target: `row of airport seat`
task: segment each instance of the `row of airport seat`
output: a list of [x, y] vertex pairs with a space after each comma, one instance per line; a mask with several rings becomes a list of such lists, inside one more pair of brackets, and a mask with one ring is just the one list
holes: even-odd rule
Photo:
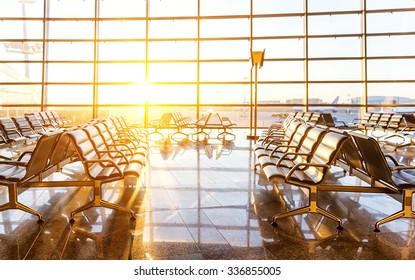
[[[276, 225], [278, 219], [305, 213], [317, 213], [337, 222], [337, 228], [342, 230], [342, 219], [322, 208], [318, 204], [318, 192], [323, 191], [333, 191], [352, 192], [385, 193], [402, 194], [402, 210], [376, 222], [374, 231], [379, 231], [379, 225], [402, 217], [407, 218], [415, 218], [415, 213], [412, 208], [412, 197], [415, 190], [415, 169], [411, 166], [402, 166], [395, 159], [384, 155], [378, 141], [372, 137], [349, 130], [341, 130], [334, 128], [325, 128], [304, 123], [294, 120], [288, 124], [284, 124], [278, 129], [274, 128], [267, 137], [263, 137], [254, 149], [257, 162], [255, 169], [260, 167], [268, 180], [272, 182], [275, 189], [282, 182], [308, 189], [309, 204], [304, 207], [281, 214], [277, 214], [272, 217], [272, 224]], [[346, 176], [357, 176], [368, 184], [365, 187], [360, 184], [352, 185], [341, 185], [325, 180], [333, 166], [342, 167]]]
[[[184, 116], [178, 110], [173, 112], [168, 112], [164, 113], [157, 119], [151, 120], [148, 124], [149, 129], [150, 128], [154, 130], [148, 134], [151, 136], [157, 134], [163, 140], [174, 140], [179, 142], [184, 139], [201, 140], [208, 140], [210, 137], [210, 133], [212, 129], [217, 129], [221, 130], [216, 137], [221, 140], [225, 140], [230, 141], [235, 140], [236, 137], [231, 128], [237, 125], [227, 117], [222, 116], [218, 113], [209, 113], [203, 116], [199, 119], [195, 121], [190, 117]], [[173, 133], [167, 133], [162, 129], [173, 129]], [[186, 129], [190, 129], [187, 132]]]
[[[135, 180], [127, 180], [127, 178], [139, 179], [147, 162], [148, 148], [146, 133], [140, 126], [128, 124], [124, 118], [114, 116], [100, 121], [66, 129], [56, 129], [45, 133], [35, 142], [33, 150], [24, 152], [15, 160], [6, 160], [0, 161], [0, 184], [8, 188], [8, 203], [1, 205], [0, 210], [19, 209], [38, 216], [40, 222], [44, 220], [43, 214], [23, 204], [18, 201], [18, 193], [22, 190], [32, 187], [90, 186], [93, 190], [93, 199], [71, 212], [69, 221], [73, 222], [76, 214], [92, 207], [105, 207], [129, 213], [133, 219], [135, 215], [134, 210], [103, 200], [102, 185], [112, 182], [123, 180], [128, 184], [136, 184]], [[50, 175], [63, 169], [65, 165], [77, 161], [82, 162], [84, 173], [69, 180], [60, 181], [56, 179], [44, 180]]]
[[[23, 116], [16, 116], [0, 118], [0, 148], [10, 146], [12, 146], [23, 143], [32, 143], [38, 139], [42, 135], [49, 131], [59, 128], [63, 128], [67, 124], [71, 122], [65, 118], [60, 118], [57, 112], [37, 112], [35, 113], [28, 113]], [[50, 116], [47, 120], [45, 119]]]

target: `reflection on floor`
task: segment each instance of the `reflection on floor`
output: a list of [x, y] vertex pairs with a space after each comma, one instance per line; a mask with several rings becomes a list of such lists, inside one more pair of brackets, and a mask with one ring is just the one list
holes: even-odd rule
[[[250, 150], [252, 143], [246, 139], [246, 131], [238, 131], [237, 140], [224, 145], [211, 139], [209, 145], [187, 141], [177, 144], [156, 143], [151, 147], [150, 163], [140, 184], [134, 188], [125, 188], [121, 182], [104, 187], [106, 199], [129, 207], [138, 213], [136, 221], [131, 221], [127, 214], [102, 208], [93, 208], [77, 215], [74, 225], [69, 224], [69, 212], [89, 199], [90, 187], [34, 188], [23, 191], [19, 197], [20, 201], [45, 214], [46, 223], [39, 225], [35, 216], [14, 210], [0, 212], [0, 259], [199, 259], [358, 259], [415, 259], [415, 220], [402, 219], [382, 225], [380, 233], [373, 233], [374, 222], [398, 210], [402, 203], [387, 194], [342, 193], [328, 192], [319, 197], [319, 204], [344, 219], [344, 231], [337, 231], [335, 222], [314, 214], [302, 215], [280, 220], [277, 227], [272, 227], [267, 219], [274, 214], [300, 207], [307, 201], [304, 192], [297, 187], [280, 184], [276, 193], [262, 174], [254, 174], [253, 167], [255, 158]], [[335, 170], [332, 175], [341, 182], [359, 184], [358, 178], [343, 177], [341, 170]], [[413, 147], [398, 152], [397, 158], [407, 164], [415, 163], [408, 155]], [[0, 186], [0, 204], [7, 202], [7, 189]], [[81, 167], [75, 164], [69, 167], [73, 170]]]

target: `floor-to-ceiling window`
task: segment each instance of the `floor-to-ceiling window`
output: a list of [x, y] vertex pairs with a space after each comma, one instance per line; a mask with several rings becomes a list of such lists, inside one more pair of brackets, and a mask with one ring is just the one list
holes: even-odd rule
[[9, 0], [0, 2], [0, 96], [1, 116], [20, 115], [26, 112], [45, 110], [54, 110], [72, 118], [75, 123], [84, 123], [95, 117], [102, 117], [112, 114], [123, 114], [133, 121], [143, 121], [157, 118], [165, 111], [178, 111], [195, 119], [205, 112], [212, 110], [228, 116], [241, 127], [248, 127], [252, 78], [250, 50], [266, 50], [264, 66], [258, 71], [258, 126], [268, 126], [282, 113], [293, 111], [331, 111], [340, 119], [350, 120], [365, 111], [411, 111], [414, 105], [415, 75], [415, 2], [411, 0], [388, 1], [384, 0], [182, 0]]

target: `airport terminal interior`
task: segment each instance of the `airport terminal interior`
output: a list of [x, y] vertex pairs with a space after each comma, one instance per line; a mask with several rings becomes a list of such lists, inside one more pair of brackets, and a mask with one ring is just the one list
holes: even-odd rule
[[415, 260], [415, 94], [415, 0], [16, 0], [0, 1], [0, 260]]

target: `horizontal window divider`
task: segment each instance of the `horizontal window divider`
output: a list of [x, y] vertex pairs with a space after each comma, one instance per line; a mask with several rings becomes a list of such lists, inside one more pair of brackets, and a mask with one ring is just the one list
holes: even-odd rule
[[200, 59], [199, 62], [207, 63], [212, 62], [212, 63], [219, 62], [248, 62], [250, 61], [249, 58], [244, 58], [246, 59], [240, 58], [242, 59]]
[[248, 36], [244, 37], [200, 37], [199, 39], [195, 38], [195, 40], [198, 40], [202, 42], [205, 41], [233, 41], [237, 40], [240, 41], [247, 40], [245, 41], [250, 41], [250, 37]]
[[307, 37], [310, 39], [327, 38], [332, 38], [336, 39], [337, 38], [354, 37], [362, 37], [365, 35], [362, 33], [346, 33], [344, 34], [316, 34], [308, 35]]
[[250, 37], [248, 36], [244, 36], [246, 37], [200, 37], [200, 41], [221, 41], [238, 40], [250, 40]]
[[415, 104], [402, 104], [398, 106], [399, 105], [389, 103], [385, 103], [381, 104], [377, 103], [368, 103], [367, 105], [371, 107], [387, 107], [385, 106], [392, 107], [406, 107], [415, 106]]
[[198, 38], [196, 37], [191, 37], [173, 38], [155, 38], [149, 37], [148, 40], [149, 43], [156, 42], [171, 42], [192, 41], [197, 42]]
[[123, 63], [127, 64], [136, 63], [146, 63], [146, 60], [142, 59], [144, 60], [97, 60], [97, 64], [106, 64]]
[[374, 37], [383, 36], [381, 37], [390, 36], [396, 36], [415, 35], [415, 31], [411, 31], [409, 32], [396, 32], [378, 33], [367, 33], [366, 36], [369, 37]]
[[292, 61], [304, 61], [307, 59], [303, 58], [266, 58], [264, 59], [264, 63], [267, 62], [275, 62]]
[[0, 80], [0, 85], [42, 85], [42, 82], [41, 81], [37, 82], [23, 82], [25, 81], [19, 82], [1, 82]]
[[401, 79], [403, 80], [367, 80], [367, 83], [411, 83], [415, 82], [415, 78], [414, 80], [405, 80]]
[[382, 13], [387, 13], [402, 12], [406, 12], [415, 11], [415, 7], [413, 8], [405, 8], [387, 9], [376, 9], [372, 10], [368, 9], [366, 12], [367, 14]]
[[42, 60], [1, 60], [0, 63], [42, 63]]
[[381, 60], [385, 59], [389, 60], [404, 59], [415, 59], [415, 55], [407, 56], [400, 56], [396, 55], [398, 56], [369, 56], [368, 55], [367, 60]]
[[21, 103], [23, 104], [0, 104], [0, 108], [4, 108], [11, 107], [9, 108], [20, 107], [39, 107], [42, 105], [40, 104], [27, 104]]
[[6, 43], [13, 42], [23, 43], [26, 42], [30, 42], [43, 43], [43, 39], [35, 39], [31, 38], [23, 39], [24, 38], [20, 39], [6, 39], [2, 38], [4, 39], [0, 39], [0, 42], [8, 42]]
[[46, 104], [43, 106], [48, 107], [78, 107], [87, 108], [91, 108], [94, 106], [90, 104]]
[[324, 61], [347, 60], [361, 60], [365, 58], [363, 57], [317, 57], [313, 58], [309, 57], [308, 60], [311, 61]]
[[43, 21], [44, 18], [42, 17], [1, 17], [1, 21]]
[[[299, 39], [304, 39], [307, 37], [304, 35], [278, 35], [276, 36], [253, 36], [252, 39], [253, 41], [258, 40], [275, 40], [282, 39], [280, 40], [289, 39], [296, 39], [301, 40]], [[248, 39], [249, 41], [249, 36]]]
[[342, 83], [340, 84], [349, 83], [364, 83], [363, 77], [362, 80], [312, 80], [307, 82], [310, 84], [335, 84]]
[[85, 64], [92, 64], [95, 62], [92, 60], [45, 60], [45, 63], [52, 64]]

